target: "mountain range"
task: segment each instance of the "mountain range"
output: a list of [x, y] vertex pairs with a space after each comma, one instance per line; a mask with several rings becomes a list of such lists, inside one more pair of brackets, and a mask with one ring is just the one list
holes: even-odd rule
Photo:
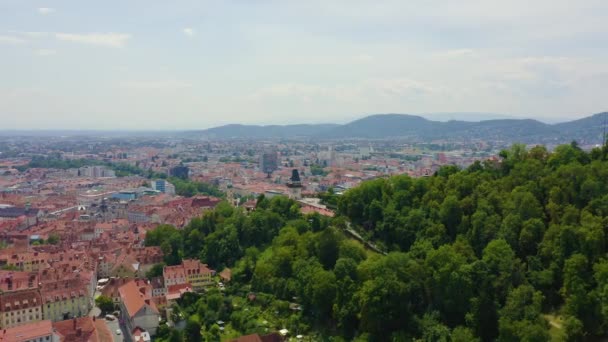
[[238, 138], [291, 138], [336, 139], [361, 138], [372, 139], [399, 138], [418, 140], [441, 139], [461, 140], [468, 139], [476, 139], [511, 142], [538, 143], [559, 143], [575, 140], [582, 144], [596, 144], [602, 142], [603, 128], [608, 116], [608, 112], [603, 112], [582, 119], [554, 124], [549, 124], [531, 119], [502, 119], [478, 121], [433, 121], [420, 116], [403, 114], [375, 114], [344, 124], [324, 124], [272, 125], [267, 126], [234, 124], [216, 127], [204, 130], [185, 132], [189, 135], [223, 139]]

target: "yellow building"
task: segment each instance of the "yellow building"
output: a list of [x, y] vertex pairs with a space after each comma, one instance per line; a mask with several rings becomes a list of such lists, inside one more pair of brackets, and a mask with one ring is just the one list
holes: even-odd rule
[[213, 276], [216, 271], [209, 269], [207, 264], [203, 264], [198, 260], [188, 259], [184, 259], [182, 263], [187, 282], [191, 284], [194, 291], [201, 291], [204, 287], [209, 286], [213, 284]]
[[49, 292], [43, 294], [43, 310], [44, 318], [53, 321], [60, 321], [76, 317], [86, 316], [91, 308], [92, 306], [91, 301], [87, 294], [86, 290], [83, 288], [79, 290], [75, 289], [65, 289]]
[[49, 266], [48, 265], [47, 261], [49, 257], [48, 253], [30, 252], [25, 252], [12, 255], [7, 261], [7, 265], [12, 266], [22, 271], [31, 272], [36, 272]]
[[3, 329], [17, 326], [32, 322], [37, 322], [43, 320], [42, 303], [39, 291], [35, 289], [30, 289], [18, 291], [1, 293], [0, 298], [0, 328]]

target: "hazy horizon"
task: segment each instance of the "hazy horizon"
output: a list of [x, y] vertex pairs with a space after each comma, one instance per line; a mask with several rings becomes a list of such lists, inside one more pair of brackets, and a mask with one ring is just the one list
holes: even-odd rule
[[273, 0], [249, 2], [235, 1], [216, 2], [190, 1], [168, 4], [132, 1], [106, 1], [100, 4], [71, 1], [34, 2], [10, 0], [0, 3], [0, 117], [3, 130], [174, 130], [203, 129], [231, 123], [257, 124], [344, 123], [363, 117], [368, 113], [429, 113], [420, 116], [468, 114], [456, 120], [478, 121], [478, 113], [514, 118], [530, 118], [550, 123], [574, 120], [605, 110], [604, 87], [608, 82], [608, 24], [604, 19], [608, 11], [608, 3], [599, 0], [573, 1], [469, 1], [456, 3], [447, 1], [406, 2], [400, 1], [311, 1], [300, 3]]
[[[374, 115], [383, 115], [390, 114], [419, 116], [428, 120], [440, 122], [455, 121], [466, 121], [475, 122], [491, 120], [516, 119], [531, 119], [526, 117], [516, 117], [507, 115], [488, 113], [475, 113], [467, 112], [465, 113], [422, 113], [415, 114], [393, 113], [382, 113], [372, 114], [356, 117], [354, 119], [341, 122], [314, 122], [304, 123], [300, 122], [288, 123], [275, 123], [271, 122], [251, 123], [243, 123], [235, 122], [217, 125], [201, 127], [177, 128], [169, 129], [119, 128], [114, 129], [76, 128], [71, 129], [69, 128], [48, 128], [12, 129], [0, 128], [0, 132], [59, 132], [81, 132], [85, 133], [90, 132], [105, 132], [112, 133], [131, 132], [142, 133], [163, 132], [167, 133], [176, 132], [203, 130], [229, 125], [264, 126], [314, 125], [333, 124], [342, 125]], [[561, 120], [548, 118], [547, 120], [537, 120], [546, 124], [556, 124], [573, 120]], [[600, 113], [595, 113], [588, 116], [591, 116]], [[465, 115], [468, 119], [462, 119]]]

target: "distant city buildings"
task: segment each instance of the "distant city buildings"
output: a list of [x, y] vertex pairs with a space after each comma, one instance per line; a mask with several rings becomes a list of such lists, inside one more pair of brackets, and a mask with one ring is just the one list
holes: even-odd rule
[[70, 171], [73, 175], [81, 177], [101, 178], [108, 177], [117, 177], [114, 171], [104, 166], [86, 166], [76, 169], [70, 169]]
[[169, 172], [170, 176], [171, 176], [183, 179], [187, 179], [189, 177], [190, 169], [186, 166], [180, 165], [170, 169]]
[[[61, 140], [55, 145], [24, 138], [15, 149], [26, 151], [29, 155], [0, 159], [0, 239], [8, 246], [0, 251], [0, 284], [0, 331], [6, 329], [0, 341], [18, 341], [16, 333], [27, 341], [48, 337], [48, 319], [59, 338], [87, 340], [88, 336], [100, 336], [97, 340], [104, 341], [103, 319], [96, 321], [85, 317], [92, 306], [96, 288], [111, 299], [120, 313], [117, 318], [127, 326], [123, 333], [135, 341], [147, 341], [157, 328], [159, 314], [171, 321], [170, 306], [186, 293], [203, 291], [231, 278], [229, 274], [219, 276], [200, 260], [182, 260], [181, 264], [166, 267], [151, 279], [143, 279], [149, 270], [163, 261], [164, 253], [160, 247], [145, 246], [146, 232], [164, 223], [183, 228], [193, 219], [225, 200], [250, 212], [256, 210], [256, 198], [263, 193], [268, 200], [278, 195], [297, 199], [302, 214], [314, 213], [330, 217], [334, 215], [335, 206], [324, 206], [317, 197], [318, 192], [331, 191], [337, 196], [367, 180], [398, 174], [420, 177], [431, 176], [444, 165], [466, 166], [478, 160], [487, 160], [497, 153], [492, 147], [461, 143], [449, 145], [442, 141], [415, 144], [396, 141], [256, 141], [252, 140], [184, 141], [155, 137], [134, 142], [110, 144], [104, 139], [85, 144]], [[26, 167], [33, 156], [45, 151], [58, 151], [67, 149], [71, 160], [97, 161], [101, 165], [67, 169], [59, 167]], [[175, 184], [161, 178], [160, 174], [192, 180], [195, 190], [192, 197], [175, 196]], [[107, 163], [125, 164], [117, 178]]]
[[156, 190], [169, 195], [175, 195], [175, 186], [167, 181], [163, 179], [158, 179], [156, 180], [151, 182], [151, 185], [152, 189]]
[[278, 169], [279, 162], [278, 153], [275, 149], [265, 150], [261, 155], [259, 164], [260, 166], [260, 170], [268, 175], [268, 179], [272, 173]]

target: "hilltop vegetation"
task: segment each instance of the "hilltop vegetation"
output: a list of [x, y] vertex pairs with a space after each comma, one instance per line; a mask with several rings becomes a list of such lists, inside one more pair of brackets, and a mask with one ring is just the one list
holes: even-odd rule
[[185, 132], [186, 135], [201, 135], [218, 138], [282, 138], [305, 137], [317, 139], [328, 139], [361, 138], [376, 139], [399, 138], [427, 140], [444, 139], [461, 141], [463, 136], [469, 139], [479, 139], [488, 141], [523, 142], [534, 143], [545, 142], [553, 144], [567, 142], [563, 139], [574, 139], [585, 144], [596, 144], [602, 141], [602, 128], [606, 120], [607, 113], [600, 113], [582, 119], [556, 124], [548, 124], [531, 119], [507, 119], [475, 121], [433, 121], [416, 115], [396, 114], [380, 114], [372, 115], [341, 125], [291, 125], [279, 126], [227, 125], [199, 131]]
[[[572, 342], [606, 335], [608, 327], [608, 265], [605, 230], [608, 223], [608, 148], [596, 149], [587, 153], [574, 144], [559, 146], [552, 154], [540, 146], [528, 150], [521, 144], [502, 152], [503, 161], [476, 163], [465, 170], [445, 166], [435, 176], [417, 179], [401, 176], [369, 181], [337, 198], [339, 215], [331, 220], [317, 216], [302, 217], [295, 203], [285, 198], [259, 199], [257, 211], [248, 216], [224, 204], [180, 231], [162, 226], [147, 236], [146, 244], [159, 244], [168, 253], [166, 263], [177, 263], [183, 257], [197, 256], [215, 267], [231, 266], [233, 270], [233, 283], [223, 295], [211, 292], [221, 304], [209, 304], [209, 296], [201, 296], [180, 304], [191, 328], [183, 331], [163, 331], [160, 339], [187, 338], [193, 330], [198, 339], [218, 339], [214, 322], [218, 319], [226, 321], [228, 334], [237, 335], [283, 328], [321, 340], [394, 341], [549, 341], [551, 325], [544, 317], [560, 316], [559, 335]], [[360, 245], [346, 238], [340, 231], [348, 226], [347, 220], [364, 235], [389, 252], [386, 256], [367, 252]], [[254, 291], [261, 299], [252, 303], [242, 299]], [[297, 302], [302, 311], [290, 310], [290, 302]]]

